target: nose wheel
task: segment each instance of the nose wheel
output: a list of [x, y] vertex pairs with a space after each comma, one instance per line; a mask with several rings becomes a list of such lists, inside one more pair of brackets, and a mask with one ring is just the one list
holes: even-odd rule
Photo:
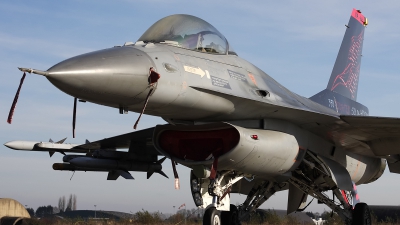
[[214, 207], [209, 207], [205, 212], [203, 218], [203, 225], [221, 225], [221, 216], [220, 211], [219, 211]]
[[206, 210], [203, 217], [203, 225], [240, 225], [239, 216], [238, 218], [239, 212], [235, 205], [231, 204], [230, 207], [230, 211], [220, 211], [215, 208], [216, 207], [211, 207]]

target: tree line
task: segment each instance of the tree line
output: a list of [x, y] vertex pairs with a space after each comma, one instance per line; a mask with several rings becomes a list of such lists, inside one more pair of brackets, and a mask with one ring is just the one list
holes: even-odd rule
[[26, 208], [31, 217], [37, 217], [39, 218], [48, 217], [54, 214], [66, 212], [71, 211], [75, 211], [77, 208], [77, 198], [75, 194], [70, 194], [67, 201], [65, 196], [60, 197], [58, 201], [58, 207], [49, 205], [45, 206], [39, 206], [36, 210], [36, 211], [32, 208]]

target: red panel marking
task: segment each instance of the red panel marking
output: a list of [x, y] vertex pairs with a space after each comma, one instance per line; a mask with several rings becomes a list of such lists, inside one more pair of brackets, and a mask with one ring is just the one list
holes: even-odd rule
[[352, 14], [351, 16], [361, 23], [363, 25], [364, 25], [365, 19], [365, 18], [362, 14], [362, 13], [355, 9], [353, 9]]
[[254, 74], [253, 76], [250, 72], [248, 75], [251, 81], [256, 85], [257, 85], [256, 78], [255, 80]]

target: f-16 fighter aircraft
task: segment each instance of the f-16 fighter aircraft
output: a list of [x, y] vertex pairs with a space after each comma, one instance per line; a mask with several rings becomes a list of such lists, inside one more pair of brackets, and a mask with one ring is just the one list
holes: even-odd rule
[[[120, 113], [129, 111], [162, 117], [168, 124], [79, 145], [68, 145], [60, 141], [39, 142], [14, 141], [4, 144], [12, 149], [66, 153], [70, 152], [86, 154], [65, 155], [62, 163], [55, 163], [52, 169], [76, 171], [107, 171], [109, 180], [114, 180], [121, 176], [128, 179], [133, 178], [129, 171], [145, 171], [149, 177], [156, 173], [166, 176], [162, 170], [162, 163], [166, 157], [170, 159], [173, 167], [179, 163], [192, 169], [190, 180], [192, 197], [196, 206], [206, 208], [202, 224], [238, 224], [245, 219], [276, 192], [288, 189], [287, 212], [302, 211], [307, 205], [307, 197], [316, 198], [334, 211], [348, 224], [372, 224], [368, 204], [360, 202], [355, 186], [373, 182], [381, 176], [387, 163], [391, 172], [400, 174], [400, 119], [394, 118], [368, 117], [368, 108], [357, 102], [357, 94], [364, 32], [368, 22], [360, 11], [353, 9], [327, 88], [309, 99], [288, 90], [254, 65], [239, 57], [227, 40], [217, 29], [202, 19], [188, 15], [174, 15], [163, 18], [150, 27], [136, 42], [77, 56], [58, 63], [46, 71], [20, 67], [21, 71], [42, 75], [62, 91], [74, 97], [75, 101], [85, 101], [119, 109]], [[230, 203], [230, 196], [233, 192], [248, 196], [238, 207]], [[19, 92], [18, 91], [9, 118], [10, 123]], [[176, 187], [180, 186], [175, 168]], [[128, 148], [127, 153], [116, 149]]]

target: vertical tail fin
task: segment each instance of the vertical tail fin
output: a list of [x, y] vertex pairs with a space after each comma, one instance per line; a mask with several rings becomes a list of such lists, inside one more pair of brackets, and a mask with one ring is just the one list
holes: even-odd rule
[[356, 102], [359, 79], [363, 43], [365, 26], [368, 24], [367, 18], [363, 16], [360, 10], [353, 9], [343, 40], [335, 63], [332, 72], [329, 82], [326, 89], [311, 97], [310, 99], [316, 102], [332, 109], [343, 115], [368, 115], [368, 108], [360, 103]]
[[348, 25], [346, 25], [347, 29], [344, 37], [328, 84], [327, 89], [333, 91], [342, 95], [352, 100], [356, 101], [357, 97], [357, 91], [358, 87], [360, 70], [362, 49], [364, 34], [365, 27], [367, 24], [367, 19], [363, 16], [359, 10], [353, 9]]

